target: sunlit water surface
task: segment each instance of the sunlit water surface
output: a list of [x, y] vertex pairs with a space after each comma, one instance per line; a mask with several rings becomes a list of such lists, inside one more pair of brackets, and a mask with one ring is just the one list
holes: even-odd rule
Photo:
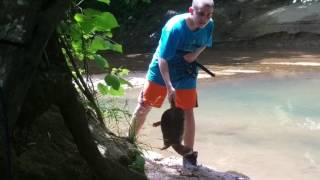
[[[303, 179], [314, 180], [319, 180], [320, 172], [320, 74], [316, 73], [304, 74], [256, 75], [243, 78], [231, 78], [223, 80], [203, 80], [198, 84], [199, 100], [199, 108], [195, 109], [196, 123], [196, 140], [195, 149], [199, 151], [199, 162], [210, 166], [220, 171], [234, 170], [245, 174], [256, 180], [299, 180]], [[160, 128], [153, 128], [151, 124], [160, 119], [161, 114], [168, 105], [162, 108], [152, 110], [142, 131], [140, 141], [160, 152], [157, 148], [162, 146]], [[126, 95], [129, 100], [129, 108], [133, 110], [138, 92], [133, 90]], [[177, 155], [170, 150], [161, 152], [166, 155]]]

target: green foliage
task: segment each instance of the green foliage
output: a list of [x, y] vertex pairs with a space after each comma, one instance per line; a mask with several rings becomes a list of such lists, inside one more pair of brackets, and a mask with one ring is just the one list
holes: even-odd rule
[[111, 13], [107, 12], [101, 12], [101, 11], [88, 8], [82, 11], [84, 12], [80, 13], [76, 13], [74, 16], [75, 21], [80, 25], [80, 29], [82, 29], [84, 33], [84, 35], [94, 35], [94, 33], [98, 31], [103, 32], [108, 32], [112, 29], [119, 26], [116, 19], [115, 18]]
[[107, 85], [111, 86], [111, 88], [115, 90], [119, 90], [120, 86], [120, 82], [118, 78], [116, 78], [118, 77], [112, 74], [109, 74], [105, 77], [105, 81]]
[[95, 54], [94, 57], [94, 59], [96, 63], [101, 69], [105, 69], [109, 68], [109, 66], [108, 62], [105, 58], [98, 54]]
[[145, 165], [145, 160], [141, 154], [142, 153], [137, 153], [135, 157], [135, 160], [131, 163], [133, 164], [129, 165], [129, 168], [136, 170], [136, 171], [144, 173]]
[[[82, 77], [82, 74], [88, 73], [88, 68], [80, 69], [77, 64], [86, 63], [88, 61], [92, 61], [96, 63], [98, 67], [105, 71], [106, 75], [104, 78], [104, 82], [98, 84], [97, 88], [101, 95], [121, 96], [123, 95], [125, 86], [133, 87], [128, 81], [124, 79], [124, 76], [128, 75], [129, 70], [124, 68], [112, 68], [106, 58], [100, 54], [104, 51], [112, 51], [122, 53], [122, 46], [111, 39], [113, 37], [112, 30], [115, 28], [120, 27], [115, 17], [109, 12], [91, 8], [83, 8], [79, 6], [84, 0], [80, 0], [77, 4], [75, 1], [75, 9], [69, 12], [69, 18], [62, 22], [58, 29], [63, 47], [62, 51], [65, 54], [68, 66], [74, 71], [73, 74], [75, 81], [79, 88], [86, 97], [85, 102], [88, 100], [88, 105], [94, 109], [97, 114], [102, 114], [101, 112], [110, 119], [114, 120], [114, 122], [119, 123], [119, 119], [124, 119], [128, 120], [130, 113], [124, 108], [115, 107], [113, 103], [107, 103], [111, 107], [103, 107], [102, 105], [96, 106], [92, 106], [92, 102], [97, 102], [92, 98], [88, 98], [86, 94], [90, 94], [92, 96], [93, 92], [88, 93], [87, 86]], [[144, 166], [145, 162], [143, 156], [142, 158], [141, 153], [137, 153], [133, 162], [129, 167], [141, 172], [144, 172]], [[111, 0], [96, 0], [96, 1], [105, 5], [109, 5]], [[76, 64], [73, 60], [79, 60]]]
[[131, 114], [129, 108], [128, 110], [128, 105], [127, 100], [122, 99], [124, 98], [105, 96], [99, 98], [99, 105], [101, 108], [109, 129], [110, 129], [117, 134], [117, 135], [122, 137], [126, 136], [128, 131], [127, 126], [130, 122]]
[[[82, 9], [78, 3], [75, 7], [75, 12], [71, 11], [67, 20], [63, 21], [58, 29], [62, 38], [68, 43], [68, 47], [72, 54], [73, 58], [79, 60], [80, 62], [87, 61], [94, 61], [100, 69], [106, 72], [105, 83], [101, 83], [98, 85], [98, 89], [101, 94], [117, 96], [124, 94], [124, 85], [132, 86], [129, 82], [123, 79], [124, 72], [128, 72], [128, 70], [111, 68], [107, 59], [98, 53], [105, 51], [112, 51], [122, 53], [122, 46], [111, 39], [113, 35], [112, 32], [113, 29], [119, 27], [119, 25], [112, 13], [90, 8]], [[110, 0], [97, 0], [97, 2], [108, 5], [110, 4]], [[80, 71], [86, 72], [88, 70], [85, 69]]]
[[96, 1], [103, 2], [109, 5], [110, 4], [110, 0], [98, 0]]
[[71, 39], [73, 49], [78, 58], [78, 59], [82, 60], [84, 58], [94, 59], [92, 57], [99, 51], [107, 50], [111, 50], [116, 51], [122, 53], [122, 46], [116, 43], [111, 40], [112, 34], [111, 30], [119, 26], [116, 19], [111, 13], [107, 12], [101, 12], [101, 11], [88, 8], [84, 10], [80, 13], [76, 13], [74, 16], [74, 20], [71, 24], [70, 29], [71, 27], [71, 33], [69, 34]]
[[128, 74], [129, 70], [120, 68], [113, 68], [111, 72], [112, 73], [107, 74], [104, 79], [105, 80], [105, 84], [99, 83], [98, 85], [98, 89], [101, 94], [106, 95], [120, 96], [124, 95], [124, 85], [126, 85], [130, 87], [133, 87], [130, 82], [129, 82], [122, 77], [125, 76]]

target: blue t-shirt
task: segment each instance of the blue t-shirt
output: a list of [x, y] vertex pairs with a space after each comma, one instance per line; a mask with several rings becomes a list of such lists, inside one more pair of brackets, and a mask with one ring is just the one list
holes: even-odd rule
[[193, 52], [197, 49], [204, 46], [211, 47], [212, 45], [212, 33], [214, 25], [212, 18], [206, 26], [195, 31], [190, 30], [186, 23], [186, 19], [189, 13], [177, 15], [170, 19], [162, 29], [161, 37], [157, 48], [149, 67], [147, 74], [147, 79], [156, 83], [163, 85], [165, 84], [159, 69], [158, 60], [159, 57], [166, 60], [168, 64], [169, 70], [170, 79], [174, 88], [179, 89], [192, 89], [196, 87], [197, 68], [195, 63], [189, 63], [185, 61], [183, 57], [186, 53]]

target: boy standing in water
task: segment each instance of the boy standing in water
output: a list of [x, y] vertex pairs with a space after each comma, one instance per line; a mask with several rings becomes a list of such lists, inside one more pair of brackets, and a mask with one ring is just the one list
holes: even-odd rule
[[[197, 107], [197, 102], [196, 81], [198, 72], [195, 62], [200, 53], [207, 47], [211, 47], [212, 43], [212, 33], [214, 25], [212, 19], [214, 3], [213, 0], [193, 0], [192, 5], [189, 9], [189, 13], [177, 15], [170, 19], [163, 28], [157, 49], [149, 66], [144, 87], [140, 95], [137, 106], [132, 118], [132, 123], [129, 132], [130, 139], [135, 139], [145, 120], [152, 107], [161, 107], [167, 94], [169, 102], [174, 101], [176, 106], [184, 110], [185, 122], [184, 145], [189, 148], [193, 149], [195, 136], [195, 122], [193, 108]], [[183, 156], [183, 167], [193, 169], [197, 167], [197, 152], [193, 151]]]

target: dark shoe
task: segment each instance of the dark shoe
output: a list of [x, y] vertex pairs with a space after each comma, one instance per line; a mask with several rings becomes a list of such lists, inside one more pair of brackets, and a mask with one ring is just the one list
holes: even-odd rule
[[198, 170], [197, 161], [198, 152], [194, 151], [190, 153], [183, 156], [183, 168], [189, 170]]

